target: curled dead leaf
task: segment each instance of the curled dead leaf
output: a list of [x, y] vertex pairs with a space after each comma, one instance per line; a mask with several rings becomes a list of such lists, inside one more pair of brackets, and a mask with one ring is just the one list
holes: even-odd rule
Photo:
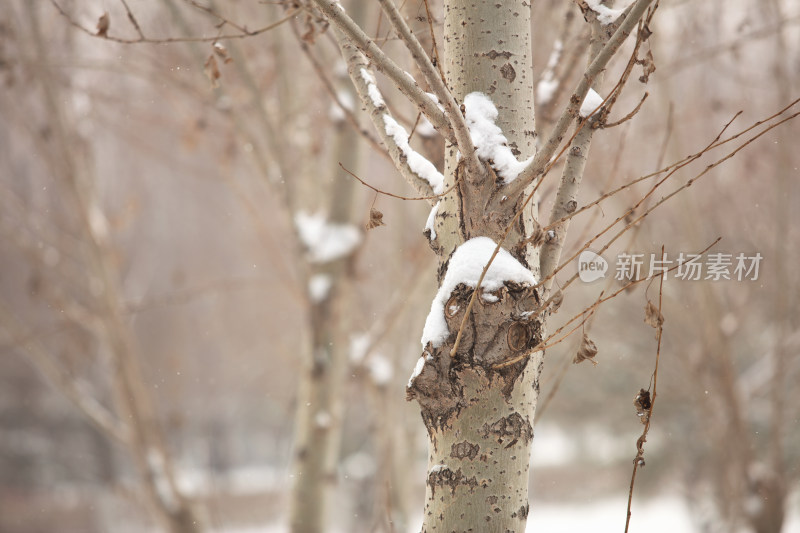
[[644, 59], [636, 61], [641, 64], [643, 68], [643, 73], [639, 80], [642, 83], [646, 83], [649, 81], [649, 77], [656, 69], [654, 62], [654, 58], [651, 50], [648, 50], [647, 54], [645, 55]]
[[219, 85], [218, 79], [219, 80], [221, 76], [216, 58], [213, 54], [210, 54], [204, 65], [204, 72], [211, 82], [212, 88], [217, 88]]
[[654, 328], [658, 328], [662, 326], [665, 320], [663, 316], [657, 308], [648, 300], [645, 309], [645, 317], [644, 322]]
[[96, 34], [97, 36], [106, 37], [110, 26], [110, 18], [108, 12], [104, 12], [98, 19], [96, 27], [97, 32]]
[[387, 225], [383, 221], [383, 213], [373, 207], [374, 208], [370, 208], [369, 219], [365, 226], [367, 230], [373, 229], [379, 226], [383, 226]]
[[651, 396], [649, 391], [641, 388], [635, 397], [633, 403], [636, 409], [637, 415], [642, 423], [645, 424], [649, 421], [650, 413], [652, 406]]
[[588, 337], [584, 332], [581, 344], [573, 360], [573, 364], [578, 364], [585, 360], [590, 360], [595, 366], [597, 363], [594, 358], [597, 354], [598, 350], [594, 342], [588, 338]]
[[555, 314], [559, 309], [563, 302], [563, 293], [560, 289], [555, 292], [551, 298], [550, 310], [551, 314]]

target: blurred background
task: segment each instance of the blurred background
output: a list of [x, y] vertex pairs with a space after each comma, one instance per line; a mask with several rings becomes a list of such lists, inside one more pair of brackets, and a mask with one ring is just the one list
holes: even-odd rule
[[[0, 17], [0, 532], [287, 531], [291, 508], [318, 506], [299, 490], [295, 464], [307, 448], [328, 457], [320, 468], [326, 521], [333, 532], [416, 531], [421, 521], [427, 444], [416, 403], [405, 402], [405, 384], [420, 353], [419, 338], [436, 287], [435, 258], [422, 234], [430, 206], [377, 195], [341, 171], [339, 162], [373, 186], [401, 195], [415, 195], [376, 148], [371, 125], [356, 100], [328, 27], [286, 3], [245, 1], [127, 0], [139, 30], [129, 21], [124, 2], [109, 0], [5, 1]], [[766, 134], [641, 221], [603, 253], [611, 266], [605, 281], [571, 284], [552, 329], [620, 285], [612, 276], [617, 254], [698, 253], [721, 236], [711, 253], [762, 255], [757, 279], [686, 281], [669, 276], [663, 287], [664, 335], [659, 364], [658, 399], [635, 489], [631, 531], [800, 533], [800, 370], [799, 265], [800, 244], [800, 123], [791, 120]], [[635, 119], [595, 134], [580, 204], [703, 149], [740, 110], [727, 136], [779, 111], [800, 95], [800, 7], [792, 0], [663, 0], [644, 48], [657, 68], [647, 79], [638, 66], [616, 110], [620, 118], [650, 93]], [[603, 305], [583, 329], [598, 346], [597, 364], [572, 365], [581, 332], [548, 349], [535, 430], [529, 531], [622, 531], [640, 424], [632, 401], [638, 390], [650, 386], [656, 351], [655, 330], [644, 322], [646, 301], [658, 299], [658, 287], [642, 283]], [[536, 111], [540, 137], [545, 137], [585, 65], [587, 31], [579, 9], [569, 1], [533, 1], [535, 78], [541, 81]], [[651, 179], [617, 194], [573, 221], [568, 248], [574, 251], [641, 199], [654, 183]], [[408, 57], [371, 1], [343, 4], [388, 53], [415, 74]], [[680, 170], [636, 210], [637, 215], [743, 143], [743, 136]], [[424, 2], [407, 0], [402, 7], [416, 33], [432, 47]], [[411, 132], [416, 112], [382, 79], [378, 80], [390, 107]], [[411, 143], [441, 166], [442, 141], [420, 124]], [[609, 69], [605, 88], [610, 91], [630, 52], [627, 46]], [[541, 210], [547, 216], [558, 172], [542, 187]], [[366, 231], [371, 207], [381, 211], [385, 225]], [[440, 47], [441, 4], [429, 2]], [[563, 282], [576, 272], [567, 264], [557, 278]], [[590, 247], [599, 250], [618, 227]]]

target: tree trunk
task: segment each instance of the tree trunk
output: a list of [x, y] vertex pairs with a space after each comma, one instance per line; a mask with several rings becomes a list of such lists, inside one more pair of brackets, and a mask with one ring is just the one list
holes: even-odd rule
[[[515, 364], [499, 368], [497, 364], [530, 351], [541, 341], [543, 326], [541, 318], [525, 319], [525, 312], [537, 309], [541, 298], [531, 284], [506, 283], [489, 298], [477, 297], [455, 356], [450, 355], [473, 289], [462, 284], [456, 287], [445, 307], [449, 335], [439, 348], [428, 342], [418, 365], [421, 370], [409, 385], [408, 394], [419, 401], [429, 437], [429, 465], [422, 532], [481, 531], [524, 532], [528, 513], [528, 474], [533, 432], [533, 422], [542, 365], [542, 353], [535, 352]], [[533, 156], [535, 140], [532, 73], [530, 55], [530, 5], [525, 0], [499, 3], [492, 1], [461, 2], [445, 0], [444, 45], [446, 80], [458, 103], [463, 103], [466, 95], [476, 90], [488, 96], [498, 109], [497, 124], [502, 130], [514, 155], [521, 161]], [[457, 162], [456, 147], [448, 144], [445, 156], [447, 188], [458, 180], [456, 189], [444, 198], [435, 219], [436, 239], [431, 243], [440, 256], [439, 280], [442, 284], [452, 253], [467, 240], [484, 235], [498, 243], [521, 202], [498, 196], [500, 181], [487, 166], [488, 178], [475, 183], [463, 175], [463, 165]], [[502, 245], [521, 264], [538, 274], [538, 256], [521, 242], [533, 223], [535, 213], [530, 208]]]
[[[301, 379], [296, 422], [290, 525], [292, 533], [318, 533], [325, 531], [330, 505], [337, 479], [337, 468], [343, 419], [342, 390], [346, 370], [349, 345], [346, 320], [352, 283], [350, 277], [352, 271], [351, 254], [333, 262], [310, 265], [312, 278], [322, 276], [331, 284], [326, 295], [320, 299], [310, 293], [309, 322], [312, 341]], [[350, 221], [355, 189], [354, 180], [344, 177], [341, 172], [334, 172], [328, 195], [330, 223], [346, 225]], [[334, 154], [334, 158], [350, 169], [357, 169], [360, 157], [357, 133], [342, 120], [337, 126]], [[353, 91], [348, 84], [346, 90]]]

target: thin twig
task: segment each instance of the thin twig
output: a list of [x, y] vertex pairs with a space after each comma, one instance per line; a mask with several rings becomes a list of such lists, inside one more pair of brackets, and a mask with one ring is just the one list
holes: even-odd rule
[[[657, 380], [663, 330], [663, 321], [659, 321], [657, 331], [657, 350], [654, 370], [652, 376], [652, 393], [644, 429], [636, 444], [637, 448], [637, 453], [634, 459], [631, 480], [628, 497], [625, 533], [628, 533], [631, 515], [631, 506], [636, 475], [639, 466], [644, 464], [643, 456], [644, 452], [643, 446], [650, 428], [655, 403], [657, 395]], [[663, 285], [664, 277], [664, 273], [660, 274], [658, 312], [660, 317], [662, 313]], [[664, 256], [664, 248], [662, 245], [662, 260]]]
[[645, 92], [640, 101], [632, 111], [619, 120], [611, 123], [604, 123], [601, 127], [605, 129], [609, 129], [620, 125], [632, 119], [639, 111], [644, 102], [650, 94]]
[[[730, 159], [743, 149], [756, 140], [773, 129], [799, 116], [799, 111], [763, 130], [723, 157], [710, 164], [701, 172], [690, 179], [684, 184], [669, 194], [663, 197], [641, 215], [629, 223], [604, 245], [598, 253], [601, 254], [622, 235], [657, 208], [694, 183], [715, 168]], [[549, 280], [567, 265], [571, 263], [579, 254], [589, 248], [589, 246], [619, 222], [635, 212], [655, 191], [658, 186], [664, 182], [665, 178], [656, 184], [632, 207], [613, 221], [594, 237], [588, 241], [568, 259], [561, 264], [550, 276], [539, 282], [539, 286]], [[577, 273], [563, 284], [564, 288], [572, 283], [578, 277]], [[674, 171], [668, 175], [674, 175]]]
[[[531, 353], [549, 349], [567, 339], [571, 334], [585, 323], [591, 315], [586, 315], [601, 305], [606, 302], [618, 296], [633, 286], [646, 281], [651, 280], [658, 276], [664, 275], [685, 265], [688, 261], [676, 265], [665, 270], [655, 276], [632, 280], [608, 296], [604, 297], [602, 295], [592, 304], [574, 316], [527, 353], [515, 357], [501, 362], [494, 365], [494, 368], [499, 369], [513, 365], [529, 357]], [[541, 314], [549, 308], [552, 301], [548, 300], [528, 318], [535, 318]], [[563, 332], [570, 324], [580, 319], [583, 319], [565, 335], [553, 342], [547, 342]], [[698, 254], [701, 255], [705, 253], [718, 243], [723, 238], [719, 237]]]
[[364, 128], [362, 128], [352, 110], [342, 102], [333, 85], [326, 75], [322, 66], [311, 51], [309, 46], [302, 40], [297, 29], [293, 23], [292, 28], [302, 51], [308, 59], [318, 77], [338, 108], [342, 111], [347, 121], [355, 131], [359, 133], [373, 148], [375, 152], [387, 158], [391, 161], [391, 157], [384, 146], [376, 139]]
[[230, 26], [244, 34], [248, 34], [249, 32], [246, 27], [238, 24], [226, 18], [211, 8], [200, 4], [194, 0], [184, 0], [184, 2], [199, 10], [204, 12], [219, 20], [218, 28], [226, 25]]
[[453, 184], [440, 194], [429, 196], [410, 197], [399, 195], [382, 190], [375, 187], [366, 182], [344, 166], [340, 161], [339, 166], [347, 173], [357, 180], [363, 185], [377, 193], [397, 199], [407, 201], [434, 200], [442, 198], [454, 189], [461, 179], [457, 179]]
[[141, 39], [145, 40], [146, 38], [138, 22], [127, 4], [126, 0], [120, 0], [126, 10], [127, 16], [129, 20], [134, 27]]
[[141, 43], [158, 44], [162, 44], [186, 42], [211, 42], [223, 40], [240, 39], [251, 37], [264, 33], [273, 29], [292, 19], [298, 11], [298, 9], [291, 10], [287, 15], [275, 22], [259, 29], [238, 34], [224, 34], [211, 37], [180, 37], [158, 38], [147, 38], [141, 37], [137, 39], [128, 39], [107, 35], [101, 35], [93, 31], [74, 20], [59, 4], [56, 0], [48, 0], [71, 25], [86, 34], [90, 36], [114, 42], [125, 44], [137, 44]]
[[402, 15], [393, 0], [379, 0], [380, 3], [390, 22], [411, 54], [416, 64], [432, 91], [444, 107], [455, 137], [457, 146], [466, 164], [466, 169], [469, 177], [473, 180], [485, 178], [486, 174], [486, 169], [479, 159], [468, 128], [466, 122], [452, 93], [448, 88], [440, 73], [433, 64], [419, 41], [407, 25]]
[[433, 59], [442, 79], [445, 80], [445, 76], [442, 69], [440, 56], [437, 45], [433, 25], [433, 17], [431, 13], [428, 0], [423, 0], [426, 12], [426, 17], [428, 24], [432, 45], [431, 47]]

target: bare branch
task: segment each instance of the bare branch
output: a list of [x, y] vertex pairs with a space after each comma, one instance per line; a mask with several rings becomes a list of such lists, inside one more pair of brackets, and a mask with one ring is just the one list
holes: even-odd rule
[[[97, 33], [84, 26], [71, 17], [60, 5], [56, 0], [48, 0], [69, 23], [71, 25], [84, 33], [90, 36], [114, 42], [125, 44], [136, 44], [141, 43], [158, 44], [162, 44], [186, 42], [211, 42], [223, 40], [249, 38], [264, 33], [273, 29], [292, 19], [299, 10], [293, 9], [284, 17], [273, 23], [256, 30], [244, 32], [237, 34], [223, 34], [212, 37], [179, 37], [157, 38], [146, 38], [142, 36], [140, 28], [139, 31], [140, 37], [136, 39], [127, 39], [108, 35], [107, 33]], [[131, 20], [134, 22], [135, 18]]]
[[129, 20], [139, 35], [141, 40], [145, 40], [146, 38], [142, 31], [140, 26], [137, 20], [130, 9], [126, 1], [127, 0], [121, 0], [127, 14]]
[[646, 91], [639, 102], [632, 111], [619, 120], [611, 123], [607, 123], [602, 126], [604, 128], [612, 128], [620, 125], [632, 119], [639, 111], [645, 101], [649, 95]]
[[[662, 198], [638, 217], [630, 221], [603, 246], [598, 253], [601, 254], [605, 251], [620, 237], [656, 209], [701, 178], [715, 168], [733, 157], [750, 144], [773, 129], [799, 116], [800, 112], [796, 112], [780, 121], [776, 122], [755, 135], [727, 154], [709, 165], [701, 172], [690, 179], [678, 188]], [[674, 171], [653, 186], [636, 204], [608, 225], [599, 233], [587, 242], [574, 254], [557, 268], [549, 277], [553, 276], [570, 263], [583, 251], [619, 222], [635, 212], [640, 205], [655, 192], [656, 188], [662, 184], [669, 176], [673, 175]], [[577, 273], [561, 286], [563, 288], [569, 285], [578, 277]], [[547, 279], [539, 282], [544, 283]]]
[[646, 10], [654, 0], [637, 0], [633, 5], [629, 6], [623, 14], [624, 19], [615, 33], [586, 70], [574, 92], [566, 108], [557, 122], [547, 141], [537, 153], [533, 160], [522, 172], [516, 180], [505, 186], [505, 194], [512, 198], [518, 195], [535, 179], [542, 175], [561, 142], [569, 126], [578, 115], [578, 111], [596, 77], [603, 71], [608, 63], [627, 38]]
[[[56, 360], [47, 353], [47, 349], [40, 342], [40, 335], [22, 335], [7, 344], [14, 346], [28, 355], [27, 359], [44, 377], [97, 427], [100, 431], [127, 446], [130, 440], [130, 433], [129, 428], [87, 392], [57, 364]], [[6, 328], [12, 325], [18, 330], [20, 325], [4, 305], [0, 303], [0, 316]]]
[[358, 120], [352, 110], [342, 102], [333, 85], [326, 75], [322, 66], [311, 51], [307, 43], [302, 40], [296, 27], [292, 25], [293, 30], [301, 49], [309, 60], [315, 72], [337, 107], [341, 110], [346, 120], [373, 148], [375, 152], [391, 160], [386, 148], [359, 124]]
[[460, 111], [459, 107], [452, 94], [445, 84], [440, 72], [433, 64], [418, 40], [411, 31], [397, 7], [392, 0], [379, 0], [387, 16], [398, 34], [410, 52], [413, 58], [433, 92], [443, 105], [453, 128], [459, 150], [466, 161], [468, 175], [474, 179], [478, 179], [485, 176], [486, 171], [484, 166], [480, 161], [475, 150], [466, 122]]
[[[409, 165], [409, 154], [404, 153], [395, 140], [387, 131], [387, 120], [394, 121], [380, 94], [376, 94], [378, 90], [370, 71], [368, 62], [361, 51], [347, 38], [343, 32], [336, 31], [336, 38], [348, 67], [349, 74], [363, 105], [366, 109], [381, 140], [384, 144], [396, 167], [403, 177], [418, 193], [432, 204], [434, 199], [441, 191], [434, 190], [433, 184], [422, 176]], [[434, 103], [431, 99], [425, 96], [428, 101]], [[416, 154], [420, 159], [422, 155]]]
[[437, 131], [449, 141], [455, 143], [456, 139], [448, 117], [424, 91], [390, 58], [379, 47], [344, 11], [337, 1], [323, 0], [313, 0], [315, 4], [331, 23], [335, 25], [370, 61], [376, 68], [389, 78], [406, 97], [423, 112]]
[[[540, 271], [542, 276], [547, 277], [557, 265], [562, 251], [569, 225], [569, 221], [554, 226], [553, 221], [559, 219], [572, 212], [577, 208], [577, 199], [591, 143], [595, 130], [594, 126], [596, 120], [602, 120], [601, 117], [589, 119], [593, 122], [587, 127], [583, 123], [571, 143], [571, 148], [567, 154], [566, 159], [550, 218], [555, 238], [547, 240], [542, 246], [540, 257]], [[592, 37], [592, 44], [589, 61], [591, 63], [604, 45], [607, 39], [599, 21], [595, 18], [591, 23]], [[601, 82], [604, 76], [601, 71], [592, 85], [598, 86]], [[549, 292], [552, 282], [552, 278], [545, 286], [545, 294]]]
[[[637, 440], [637, 454], [633, 461], [633, 468], [628, 499], [625, 533], [628, 533], [631, 515], [631, 506], [636, 475], [639, 466], [644, 466], [644, 451], [643, 446], [648, 434], [650, 428], [654, 406], [657, 394], [657, 380], [663, 330], [663, 321], [659, 321], [657, 325], [657, 347], [654, 371], [652, 375], [652, 394], [650, 395], [649, 408], [645, 410], [646, 417], [645, 422], [645, 426], [641, 435]], [[659, 289], [658, 316], [662, 316], [663, 285], [664, 275], [663, 272], [660, 276]], [[664, 256], [664, 248], [662, 245], [662, 259]]]

